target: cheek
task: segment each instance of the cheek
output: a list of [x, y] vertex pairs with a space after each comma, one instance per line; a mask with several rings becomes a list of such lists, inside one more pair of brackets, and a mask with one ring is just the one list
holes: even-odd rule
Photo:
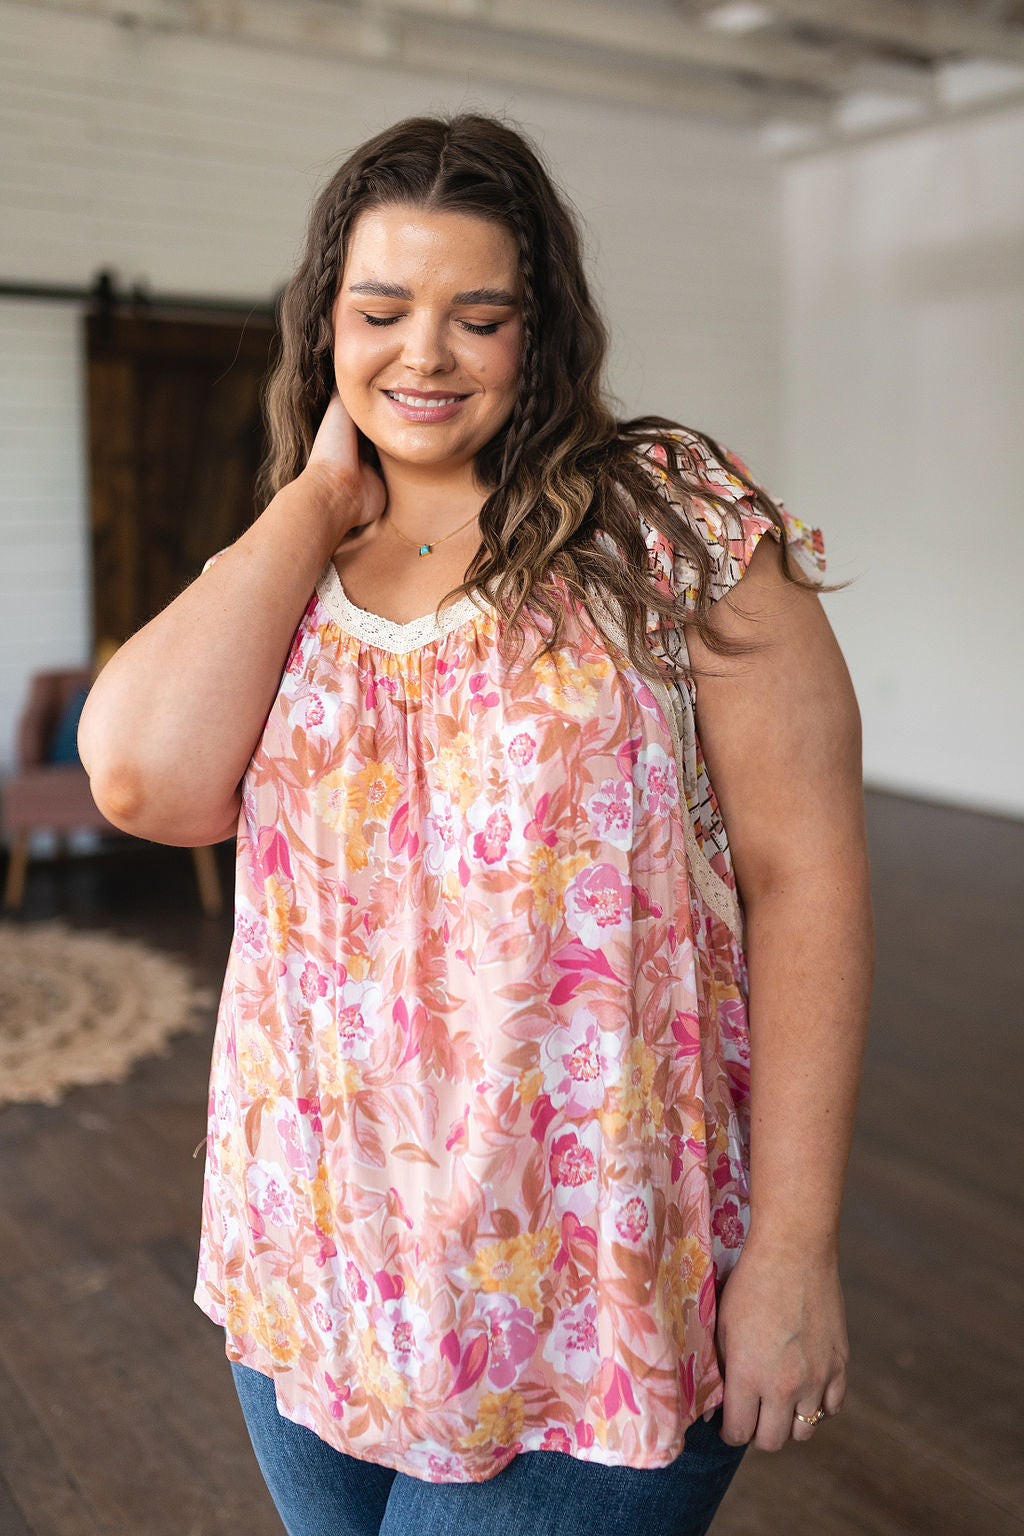
[[507, 339], [502, 338], [500, 344], [493, 348], [481, 367], [480, 376], [485, 378], [492, 389], [515, 393], [519, 374], [521, 346], [519, 336], [515, 335]]
[[372, 373], [379, 359], [383, 357], [387, 349], [386, 328], [375, 331], [361, 322], [355, 322], [350, 318], [342, 316], [336, 323], [334, 337], [334, 357], [336, 373], [353, 378], [357, 378]]

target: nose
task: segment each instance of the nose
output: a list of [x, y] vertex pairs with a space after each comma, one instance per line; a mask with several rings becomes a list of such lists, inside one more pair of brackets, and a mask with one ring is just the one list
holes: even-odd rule
[[446, 328], [443, 320], [424, 311], [412, 317], [405, 329], [403, 361], [411, 371], [426, 375], [451, 370], [454, 361], [446, 334]]

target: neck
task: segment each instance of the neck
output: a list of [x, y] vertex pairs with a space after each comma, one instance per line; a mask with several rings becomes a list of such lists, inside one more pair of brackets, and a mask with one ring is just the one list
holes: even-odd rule
[[411, 540], [434, 540], [455, 529], [480, 510], [487, 495], [474, 481], [472, 462], [455, 467], [446, 464], [423, 466], [411, 465], [381, 458], [382, 473], [387, 492], [387, 515]]

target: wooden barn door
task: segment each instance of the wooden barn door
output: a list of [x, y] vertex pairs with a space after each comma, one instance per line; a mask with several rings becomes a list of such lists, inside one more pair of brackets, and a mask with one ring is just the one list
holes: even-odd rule
[[197, 575], [208, 555], [236, 539], [255, 517], [254, 480], [264, 449], [259, 397], [268, 366], [275, 325], [270, 315], [207, 315], [194, 311], [120, 312], [116, 310], [89, 315], [87, 329], [94, 647], [121, 643], [158, 612]]

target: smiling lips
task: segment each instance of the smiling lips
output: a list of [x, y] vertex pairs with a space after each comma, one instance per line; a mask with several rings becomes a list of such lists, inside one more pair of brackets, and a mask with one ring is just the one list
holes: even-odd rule
[[467, 396], [432, 392], [416, 393], [394, 390], [383, 390], [384, 395], [390, 400], [398, 414], [406, 419], [420, 422], [446, 420], [456, 413]]

